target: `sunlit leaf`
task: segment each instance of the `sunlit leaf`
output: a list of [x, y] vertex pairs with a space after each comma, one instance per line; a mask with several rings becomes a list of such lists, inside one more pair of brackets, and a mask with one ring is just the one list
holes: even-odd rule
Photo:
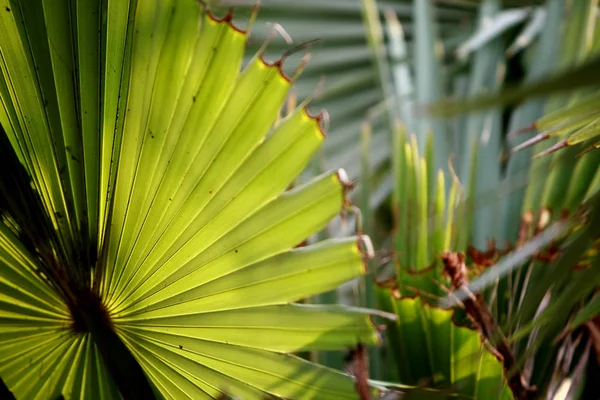
[[326, 226], [331, 219], [347, 207], [348, 177], [343, 170], [325, 173], [304, 184], [287, 190], [325, 140], [321, 116], [311, 117], [303, 106], [292, 110], [283, 120], [277, 116], [293, 82], [281, 69], [284, 59], [270, 65], [258, 54], [241, 70], [248, 33], [231, 24], [231, 14], [219, 20], [195, 1], [162, 0], [155, 2], [119, 1], [53, 4], [43, 1], [5, 3], [0, 14], [2, 162], [16, 173], [2, 176], [0, 239], [0, 377], [18, 398], [115, 398], [122, 397], [199, 398], [264, 398], [267, 394], [287, 398], [356, 398], [353, 381], [347, 374], [307, 362], [289, 353], [308, 350], [342, 350], [359, 342], [370, 345], [380, 341], [369, 311], [338, 306], [299, 306], [291, 303], [330, 290], [365, 273], [365, 261], [373, 255], [368, 236], [334, 239], [296, 249], [297, 245]]

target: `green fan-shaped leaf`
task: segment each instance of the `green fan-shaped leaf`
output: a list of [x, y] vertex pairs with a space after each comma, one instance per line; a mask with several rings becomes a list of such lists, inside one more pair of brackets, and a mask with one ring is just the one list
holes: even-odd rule
[[273, 395], [286, 398], [356, 398], [353, 380], [346, 374], [307, 362], [289, 353], [308, 350], [340, 350], [359, 342], [372, 345], [380, 341], [369, 311], [340, 306], [296, 305], [291, 303], [334, 288], [365, 273], [365, 263], [371, 247], [367, 236], [334, 239], [296, 249], [297, 245], [321, 229], [347, 205], [348, 178], [343, 170], [326, 174], [286, 191], [324, 141], [319, 117], [311, 117], [302, 106], [280, 120], [279, 111], [293, 82], [281, 70], [283, 60], [268, 65], [258, 53], [240, 73], [248, 33], [233, 26], [229, 15], [219, 20], [193, 0], [67, 2], [3, 1], [0, 16], [0, 107], [2, 168], [0, 190], [0, 378], [18, 398], [111, 398], [126, 397], [219, 398], [224, 395], [252, 399]]
[[[371, 3], [360, 0], [327, 1], [313, 0], [276, 0], [261, 2], [261, 10], [251, 34], [249, 45], [258, 47], [267, 36], [273, 32], [273, 23], [280, 23], [294, 41], [291, 46], [280, 38], [274, 39], [265, 56], [272, 59], [291, 47], [297, 46], [295, 54], [290, 55], [290, 61], [298, 61], [305, 55], [301, 45], [307, 42], [311, 44], [310, 49], [311, 60], [303, 73], [303, 77], [293, 89], [298, 99], [315, 98], [308, 107], [317, 110], [325, 108], [331, 117], [328, 138], [323, 147], [323, 162], [326, 168], [344, 167], [352, 179], [358, 177], [361, 171], [357, 160], [361, 154], [359, 144], [364, 119], [373, 117], [379, 123], [373, 128], [369, 163], [373, 170], [382, 170], [385, 178], [373, 183], [372, 202], [379, 207], [391, 191], [391, 172], [387, 166], [391, 155], [389, 126], [383, 124], [382, 112], [386, 115], [395, 102], [394, 93], [389, 90], [391, 77], [387, 69], [386, 45], [379, 31], [375, 33], [370, 25], [386, 12], [396, 13], [402, 21], [405, 37], [411, 51], [406, 57], [414, 57], [412, 52], [418, 29], [414, 15], [414, 8], [411, 1], [391, 1], [377, 2], [378, 10], [373, 9]], [[454, 37], [462, 22], [472, 20], [474, 7], [463, 4], [436, 4], [436, 8], [444, 17], [440, 27], [441, 37]], [[241, 12], [255, 6], [255, 0], [213, 0], [225, 9], [234, 5]], [[444, 168], [447, 160], [440, 156]], [[359, 179], [358, 186], [362, 185], [365, 179]], [[286, 67], [291, 69], [292, 62]]]

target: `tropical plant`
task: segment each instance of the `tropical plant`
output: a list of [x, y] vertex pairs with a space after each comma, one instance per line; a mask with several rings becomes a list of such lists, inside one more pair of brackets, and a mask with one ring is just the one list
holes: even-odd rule
[[[395, 189], [391, 204], [394, 222], [393, 241], [375, 243], [392, 249], [390, 257], [395, 274], [379, 295], [380, 303], [400, 316], [387, 337], [394, 354], [400, 382], [452, 388], [464, 394], [489, 399], [474, 387], [454, 382], [446, 364], [436, 363], [436, 343], [426, 327], [421, 344], [402, 335], [404, 306], [397, 305], [416, 294], [431, 304], [449, 306], [440, 299], [453, 291], [446, 299], [458, 306], [456, 322], [478, 329], [486, 347], [504, 366], [507, 382], [515, 398], [552, 398], [563, 385], [572, 397], [595, 398], [593, 380], [596, 362], [592, 347], [598, 348], [595, 317], [599, 314], [594, 295], [598, 288], [597, 221], [600, 206], [598, 188], [600, 152], [590, 151], [597, 141], [595, 79], [586, 79], [593, 71], [598, 40], [597, 1], [571, 2], [547, 0], [545, 7], [524, 12], [503, 9], [501, 1], [481, 1], [479, 26], [472, 37], [457, 49], [457, 63], [443, 64], [430, 45], [415, 46], [423, 55], [414, 57], [414, 65], [404, 60], [393, 68], [397, 94], [397, 108], [393, 111], [404, 127], [397, 128], [393, 159]], [[450, 95], [476, 97], [466, 101], [444, 101], [432, 108], [440, 115], [459, 115], [453, 126], [434, 117], [415, 119], [412, 104], [425, 102], [426, 92], [448, 93], [447, 88], [460, 89]], [[517, 44], [525, 42], [531, 45], [520, 49], [520, 61], [528, 69], [524, 87], [502, 89]], [[388, 14], [387, 27], [390, 52], [403, 59], [407, 47], [393, 14]], [[427, 2], [414, 1], [415, 10], [423, 18], [421, 28], [434, 35], [434, 11]], [[505, 140], [515, 140], [515, 133], [537, 129], [541, 134], [512, 149], [513, 154], [506, 160]], [[520, 33], [507, 31], [506, 16], [533, 15]], [[532, 153], [538, 157], [529, 164], [530, 151], [514, 153], [540, 141], [557, 137], [563, 139], [554, 144], [539, 143]], [[465, 361], [460, 367], [481, 373], [480, 357], [473, 356], [471, 362]], [[582, 90], [546, 100], [539, 97], [569, 88]], [[436, 171], [451, 153], [454, 169]], [[433, 318], [426, 312], [409, 314], [422, 321]], [[371, 30], [382, 30], [378, 18], [370, 18]], [[512, 108], [514, 104], [534, 95], [538, 98]], [[380, 227], [388, 225], [375, 219], [365, 222]], [[404, 133], [406, 129], [417, 134], [409, 141]], [[446, 80], [443, 85], [434, 83], [441, 75]], [[460, 354], [450, 348], [450, 358]], [[531, 40], [533, 30], [540, 38]], [[498, 385], [498, 397], [504, 393]], [[421, 160], [417, 148], [425, 155]], [[516, 41], [505, 41], [516, 35]]]
[[[370, 376], [409, 383], [449, 387], [469, 396], [486, 397], [473, 386], [459, 383], [452, 378], [452, 366], [434, 364], [439, 346], [398, 334], [403, 328], [402, 301], [425, 325], [432, 311], [410, 307], [414, 295], [437, 307], [449, 290], [465, 291], [444, 275], [443, 251], [467, 252], [466, 264], [478, 300], [470, 304], [463, 293], [455, 322], [477, 328], [486, 344], [460, 364], [477, 383], [481, 360], [490, 352], [503, 363], [512, 389], [516, 370], [521, 370], [521, 396], [535, 395], [552, 398], [563, 383], [573, 396], [592, 387], [582, 377], [593, 372], [597, 306], [597, 265], [593, 228], [598, 206], [599, 152], [581, 153], [597, 147], [597, 55], [597, 1], [549, 0], [545, 2], [469, 1], [356, 1], [330, 2], [294, 7], [285, 1], [271, 1], [274, 16], [297, 20], [329, 9], [322, 47], [330, 49], [327, 55], [333, 60], [336, 43], [325, 33], [335, 35], [334, 20], [350, 21], [347, 10], [361, 5], [367, 41], [371, 49], [371, 67], [383, 102], [363, 114], [353, 129], [362, 133], [344, 141], [347, 154], [361, 154], [358, 189], [363, 230], [376, 240], [376, 248], [383, 249], [370, 269], [387, 287], [382, 290], [366, 281], [366, 294], [355, 302], [396, 312], [399, 318], [385, 335], [388, 344], [381, 353], [370, 352]], [[468, 309], [470, 305], [492, 320], [491, 330]], [[357, 86], [347, 91], [357, 98], [367, 98], [372, 89], [364, 90]], [[541, 133], [530, 141], [516, 135], [536, 129]], [[557, 137], [564, 139], [555, 144], [539, 143], [532, 152], [526, 146]], [[416, 108], [435, 101], [433, 116]], [[305, 29], [305, 41], [319, 38], [316, 29]], [[549, 152], [568, 146], [572, 148], [547, 157]], [[547, 96], [581, 89], [571, 95]], [[340, 68], [324, 71], [335, 77]], [[427, 327], [419, 333], [430, 340]], [[297, 24], [297, 35], [307, 25]], [[458, 116], [452, 121], [442, 119], [447, 116]], [[381, 267], [388, 259], [392, 268]], [[507, 392], [498, 386], [498, 396]]]
[[[597, 398], [600, 375], [600, 283], [597, 228], [600, 224], [598, 53], [600, 26], [597, 0], [323, 0], [264, 0], [257, 18], [255, 0], [209, 0], [214, 15], [190, 0], [61, 2], [4, 0], [0, 15], [1, 86], [0, 185], [0, 394], [20, 397], [197, 397], [372, 398], [380, 388], [386, 398]], [[370, 319], [386, 317], [385, 345], [363, 352], [363, 345], [378, 344], [380, 329]], [[233, 15], [249, 22], [246, 31], [232, 23]], [[342, 350], [352, 348], [342, 373]], [[307, 109], [328, 109], [314, 118]], [[348, 172], [324, 172], [342, 165]]]
[[[272, 32], [272, 24], [279, 23], [294, 41], [295, 45], [309, 44], [311, 59], [303, 74], [303, 78], [294, 86], [293, 95], [299, 99], [312, 98], [309, 108], [315, 111], [325, 109], [330, 118], [328, 137], [315, 163], [321, 163], [325, 169], [344, 167], [351, 179], [359, 178], [361, 172], [359, 143], [366, 112], [386, 117], [384, 111], [390, 108], [395, 96], [391, 85], [379, 85], [381, 76], [386, 77], [390, 67], [385, 58], [385, 46], [380, 35], [372, 36], [365, 31], [365, 11], [362, 0], [332, 0], [328, 1], [310, 0], [262, 0], [260, 4], [261, 10], [249, 40], [249, 46], [256, 50]], [[390, 145], [390, 119], [380, 117], [372, 128], [371, 168], [381, 173], [381, 177], [373, 186], [372, 200], [373, 206], [378, 206], [392, 193], [392, 182], [389, 167], [391, 156]], [[444, 36], [443, 45], [453, 49], [470, 33], [469, 21], [474, 20], [476, 8], [473, 4], [454, 4], [450, 1], [438, 3], [440, 32]], [[381, 6], [394, 11], [403, 22], [406, 35], [409, 40], [417, 37], [412, 1], [404, 0], [381, 1]], [[252, 0], [215, 0], [224, 10], [234, 5], [236, 16], [245, 17], [257, 2]], [[285, 40], [274, 40], [265, 53], [265, 58], [273, 60], [289, 47]], [[290, 55], [289, 71], [300, 60], [303, 53]], [[378, 54], [375, 58], [371, 48], [376, 41]], [[357, 182], [357, 190], [364, 182], [360, 178]]]
[[295, 248], [349, 206], [347, 195], [350, 183], [343, 169], [325, 174], [286, 191], [325, 139], [320, 116], [311, 117], [302, 103], [283, 118], [278, 118], [282, 103], [302, 67], [290, 78], [281, 71], [283, 58], [273, 64], [264, 62], [259, 52], [240, 73], [247, 33], [232, 24], [230, 14], [218, 20], [201, 4], [184, 0], [58, 2], [5, 0], [0, 13], [1, 176], [0, 181], [0, 376], [3, 382], [0, 397], [35, 398], [218, 398], [222, 397], [261, 398], [270, 395], [287, 398], [355, 398], [354, 383], [347, 374], [313, 364], [289, 353], [312, 350], [340, 350], [359, 343], [372, 344], [379, 340], [371, 311], [335, 305], [297, 305], [292, 302], [332, 289], [365, 273], [365, 262], [373, 254], [368, 237], [358, 235]]

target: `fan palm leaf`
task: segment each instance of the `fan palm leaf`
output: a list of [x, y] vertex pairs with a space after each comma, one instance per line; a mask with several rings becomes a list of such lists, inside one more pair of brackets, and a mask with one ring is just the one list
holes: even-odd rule
[[301, 106], [282, 119], [277, 116], [293, 81], [280, 70], [283, 60], [268, 65], [258, 53], [240, 73], [248, 33], [232, 25], [230, 15], [220, 20], [191, 0], [69, 2], [59, 3], [4, 1], [0, 15], [2, 156], [0, 244], [0, 377], [18, 398], [112, 398], [117, 397], [218, 398], [224, 395], [246, 398], [263, 398], [267, 394], [288, 398], [356, 398], [353, 382], [346, 374], [309, 363], [288, 353], [317, 349], [342, 349], [357, 343], [376, 344], [379, 336], [368, 311], [337, 306], [293, 305], [294, 301], [323, 292], [363, 274], [371, 249], [366, 236], [335, 239], [300, 248], [294, 247], [319, 230], [348, 205], [346, 197], [349, 184], [344, 170], [324, 174], [303, 185], [286, 190], [325, 140], [319, 116], [313, 117]]

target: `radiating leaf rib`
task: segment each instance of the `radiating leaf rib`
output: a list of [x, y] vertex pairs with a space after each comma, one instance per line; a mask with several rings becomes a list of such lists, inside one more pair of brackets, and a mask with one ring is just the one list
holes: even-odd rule
[[[85, 394], [81, 397], [89, 398], [95, 395], [102, 396], [102, 392], [105, 392], [105, 396], [108, 395], [103, 386], [107, 386], [111, 384], [112, 380], [105, 372], [105, 365], [97, 363], [96, 356], [103, 357], [97, 352], [97, 348], [93, 340], [88, 339], [87, 343], [86, 366], [86, 372], [85, 377], [87, 380], [85, 388]], [[98, 380], [103, 379], [103, 382]]]
[[3, 374], [10, 369], [8, 369], [9, 361], [17, 363], [17, 360], [26, 358], [28, 351], [37, 349], [41, 351], [63, 340], [64, 330], [59, 330], [54, 327], [54, 329], [48, 329], [43, 335], [31, 335], [23, 336], [22, 340], [18, 340], [18, 331], [14, 334], [2, 341], [3, 345], [6, 344], [6, 348], [3, 348], [0, 354], [6, 364], [1, 366], [0, 370]]
[[0, 373], [7, 384], [14, 389], [17, 393], [28, 390], [32, 379], [31, 375], [39, 377], [43, 380], [49, 377], [53, 369], [53, 363], [62, 357], [69, 347], [75, 344], [63, 331], [62, 334], [54, 334], [51, 340], [39, 345], [34, 345], [16, 357], [7, 358], [0, 369]]
[[[179, 389], [169, 381], [165, 382], [164, 377], [159, 371], [165, 371], [161, 361], [158, 361], [157, 364], [150, 364], [146, 370], [146, 373], [156, 387], [158, 393], [165, 399], [175, 399], [179, 398], [186, 399], [190, 399], [184, 392]], [[202, 394], [197, 397], [200, 399], [212, 399], [206, 392], [201, 392]], [[136, 353], [136, 357], [140, 359], [140, 363], [144, 363], [143, 358], [139, 353]], [[160, 365], [160, 369], [155, 365]], [[174, 396], [173, 392], [179, 396]]]
[[51, 320], [56, 319], [60, 320], [63, 315], [48, 310], [45, 303], [41, 302], [29, 295], [25, 291], [0, 283], [0, 303], [3, 304], [3, 310], [0, 315], [6, 315], [11, 313], [11, 312], [26, 318], [43, 319]]
[[[73, 31], [77, 29], [76, 17], [71, 21], [70, 11], [71, 6], [66, 1], [62, 1], [58, 4], [45, 1], [40, 6], [46, 26], [47, 43], [42, 39], [39, 44], [48, 45], [48, 58], [46, 66], [37, 66], [45, 69], [44, 73], [53, 78], [43, 80], [53, 82], [54, 87], [42, 94], [49, 110], [49, 118], [54, 117], [55, 121], [51, 123], [56, 149], [59, 179], [66, 183], [65, 196], [72, 196], [74, 220], [72, 228], [82, 234], [88, 234], [81, 231], [87, 223], [87, 215], [84, 215], [86, 207], [82, 144], [82, 139], [79, 135], [81, 117], [78, 113], [79, 109], [77, 87], [72, 83], [78, 79], [78, 72], [85, 74], [86, 70], [80, 70], [77, 66], [77, 49], [73, 49], [72, 42], [78, 40], [71, 37]], [[94, 93], [89, 93], [88, 101], [95, 98]], [[95, 32], [99, 30], [90, 26]], [[89, 6], [95, 2], [87, 2]], [[72, 239], [79, 238], [79, 234]], [[90, 92], [94, 89], [89, 87]]]
[[[130, 304], [137, 304], [132, 309], [138, 309], [157, 293], [177, 282], [171, 290], [181, 291], [193, 287], [222, 275], [290, 248], [324, 227], [331, 218], [341, 210], [344, 197], [344, 186], [339, 179], [337, 174], [328, 174], [284, 194], [238, 225], [238, 220], [225, 223], [213, 218], [208, 225], [196, 234], [196, 243], [190, 242], [162, 262], [161, 268], [138, 288]], [[203, 238], [220, 238], [215, 243], [203, 244]], [[197, 271], [200, 281], [194, 280], [190, 273]], [[171, 266], [180, 266], [173, 270]], [[230, 217], [223, 214], [222, 218]], [[231, 230], [232, 222], [235, 229]], [[138, 299], [144, 299], [142, 304]], [[187, 276], [187, 280], [180, 280]]]
[[[173, 242], [169, 254], [181, 247], [201, 249], [208, 246], [222, 235], [226, 229], [231, 229], [249, 217], [262, 205], [271, 200], [285, 188], [305, 167], [314, 152], [322, 142], [323, 138], [315, 121], [309, 118], [304, 111], [299, 110], [278, 128], [269, 139], [262, 144], [217, 193], [207, 194], [212, 197], [202, 212], [193, 220], [178, 217], [179, 225], [186, 224], [188, 228], [174, 229], [171, 235], [173, 239], [165, 237], [154, 251], [156, 253]], [[125, 293], [132, 293], [144, 280], [161, 267], [161, 263], [152, 263], [149, 259], [129, 283]], [[220, 235], [210, 228], [214, 226], [220, 227]]]
[[[42, 278], [38, 263], [32, 254], [28, 252], [19, 240], [4, 224], [0, 221], [0, 267], [0, 285], [3, 289], [0, 295], [4, 302], [10, 299], [9, 303], [14, 304], [18, 303], [25, 307], [30, 306], [38, 310], [38, 315], [43, 318], [55, 319], [57, 323], [68, 318], [68, 312], [64, 303], [53, 289], [49, 288], [46, 279]], [[1, 310], [0, 315], [5, 311]]]
[[75, 338], [74, 343], [75, 350], [71, 357], [71, 361], [68, 365], [69, 372], [64, 383], [63, 394], [66, 396], [73, 398], [84, 398], [85, 381], [90, 371], [85, 371], [89, 367], [86, 362], [88, 347], [90, 343], [90, 335], [88, 334]]
[[195, 363], [202, 365], [229, 376], [235, 377], [260, 390], [285, 398], [297, 398], [301, 392], [301, 397], [309, 399], [315, 398], [334, 399], [355, 398], [352, 382], [336, 371], [321, 367], [316, 368], [304, 360], [288, 355], [268, 352], [230, 345], [179, 338], [156, 337], [151, 334], [142, 336], [137, 334], [131, 336], [131, 341], [135, 342], [137, 346], [143, 346], [153, 353], [161, 354], [164, 359], [181, 362], [186, 359]]
[[140, 343], [136, 342], [132, 342], [130, 346], [147, 373], [155, 383], [163, 396], [167, 398], [174, 399], [183, 398], [188, 399], [192, 399], [191, 395], [195, 396], [202, 399], [211, 399], [215, 397], [210, 394], [218, 394], [217, 390], [206, 383], [200, 378], [191, 381], [177, 371], [163, 359], [156, 356], [156, 354], [148, 350]]
[[[63, 388], [70, 374], [74, 374], [78, 367], [77, 363], [73, 363], [76, 357], [76, 353], [82, 344], [88, 342], [89, 344], [89, 339], [81, 338], [81, 340], [73, 340], [70, 346], [62, 356], [56, 360], [56, 364], [52, 367], [53, 371], [51, 377], [46, 380], [38, 379], [36, 385], [32, 385], [31, 392], [37, 394], [36, 398], [57, 397], [63, 393]], [[73, 395], [72, 397], [76, 398], [82, 396]]]
[[3, 330], [0, 334], [0, 342], [8, 346], [21, 340], [22, 339], [26, 340], [31, 339], [33, 343], [38, 340], [42, 340], [46, 335], [54, 335], [56, 328], [52, 326], [48, 327], [29, 327], [17, 325], [5, 324]]
[[97, 0], [76, 3], [76, 14], [77, 70], [79, 82], [78, 106], [80, 125], [81, 123], [82, 158], [79, 162], [79, 168], [83, 171], [84, 184], [81, 189], [85, 191], [85, 198], [81, 212], [85, 218], [80, 231], [81, 240], [88, 243], [93, 250], [89, 257], [95, 258], [96, 253], [99, 215], [99, 206], [100, 156], [99, 151], [101, 138], [100, 121], [101, 91], [101, 54], [102, 32], [101, 28], [102, 20], [102, 1]]
[[[350, 377], [276, 352], [290, 352], [305, 349], [341, 349], [357, 342], [376, 344], [379, 337], [367, 311], [332, 307], [300, 307], [286, 304], [331, 289], [364, 273], [366, 237], [336, 240], [299, 249], [292, 248], [322, 228], [347, 205], [348, 180], [342, 172], [326, 174], [305, 185], [284, 192], [324, 140], [319, 117], [311, 117], [302, 106], [271, 129], [291, 83], [282, 71], [282, 61], [269, 65], [259, 55], [239, 74], [247, 34], [232, 26], [229, 16], [219, 21], [192, 1], [123, 2], [114, 0], [79, 2], [39, 0], [30, 8], [16, 2], [16, 13], [2, 14], [1, 31], [11, 39], [2, 42], [0, 59], [2, 108], [0, 121], [7, 126], [8, 144], [24, 164], [61, 240], [57, 248], [51, 242], [40, 258], [34, 244], [20, 244], [21, 220], [4, 214], [0, 229], [0, 311], [1, 377], [21, 395], [116, 398], [127, 393], [127, 378], [132, 376], [132, 385], [168, 398], [215, 398], [231, 392], [245, 398], [262, 398], [266, 392], [290, 398], [355, 398]], [[152, 383], [126, 372], [117, 362], [132, 351], [131, 370], [141, 364]], [[180, 355], [175, 341], [189, 340], [203, 351]], [[122, 354], [112, 354], [101, 335], [118, 333], [114, 343]], [[363, 55], [349, 47], [343, 51], [350, 61], [363, 61]], [[379, 137], [377, 163], [385, 158], [387, 149]], [[173, 330], [152, 323], [154, 318], [173, 324]], [[324, 58], [322, 68], [331, 68], [333, 57]], [[104, 306], [108, 308], [110, 323], [104, 321]], [[373, 102], [367, 95], [360, 104]], [[55, 267], [56, 276], [45, 275]]]
[[[128, 262], [137, 265], [157, 241], [191, 192], [197, 182], [198, 177], [204, 172], [205, 162], [199, 153], [209, 133], [210, 128], [214, 126], [225, 101], [229, 97], [241, 60], [245, 36], [239, 32], [229, 28], [226, 23], [219, 23], [204, 15], [200, 34], [187, 77], [173, 121], [163, 147], [158, 171], [152, 178], [150, 195], [152, 202], [151, 209], [147, 211], [142, 230], [136, 233], [136, 247]], [[204, 130], [197, 129], [205, 126]]]
[[[119, 245], [125, 249], [121, 258], [128, 256], [131, 244], [137, 237], [131, 230], [139, 231], [142, 222], [140, 218], [148, 206], [148, 202], [153, 200], [158, 181], [150, 185], [153, 177], [162, 177], [172, 150], [172, 144], [177, 142], [180, 137], [181, 124], [170, 131], [169, 122], [174, 116], [178, 104], [180, 105], [178, 114], [185, 116], [189, 111], [197, 83], [193, 78], [202, 77], [206, 69], [203, 64], [194, 65], [198, 60], [198, 56], [194, 54], [195, 47], [199, 33], [199, 9], [190, 3], [183, 3], [179, 6], [173, 8], [173, 17], [169, 20], [167, 36], [161, 48], [157, 49], [162, 61], [156, 72], [156, 85], [152, 94], [152, 101], [147, 123], [142, 128], [140, 158], [134, 177], [133, 186], [129, 188], [131, 197], [129, 201], [132, 207], [128, 208], [124, 221], [124, 235]], [[216, 35], [210, 35], [210, 31], [205, 37], [204, 46], [199, 48], [210, 54], [209, 47], [216, 38], [220, 38], [221, 30], [216, 29]], [[178, 34], [186, 38], [178, 47], [172, 40]], [[187, 14], [197, 17], [181, 21], [181, 16]], [[174, 58], [172, 51], [180, 51], [180, 57]], [[125, 156], [130, 149], [123, 148], [120, 153]], [[181, 90], [184, 83], [187, 84], [187, 90]], [[182, 91], [186, 96], [179, 98]], [[169, 78], [169, 83], [164, 81]]]
[[114, 267], [109, 270], [114, 271], [108, 278], [109, 288], [116, 283], [121, 277], [124, 265], [116, 262], [116, 256], [122, 240], [127, 240], [124, 224], [127, 212], [130, 206], [131, 194], [136, 172], [139, 166], [142, 145], [146, 136], [146, 128], [155, 80], [156, 70], [165, 33], [173, 13], [164, 11], [171, 9], [172, 0], [154, 2], [139, 2], [136, 7], [131, 62], [131, 78], [128, 91], [121, 146], [119, 151], [118, 166], [114, 190], [114, 198], [111, 211], [111, 229], [109, 234], [107, 259]]
[[[324, 144], [327, 168], [342, 166], [346, 168], [350, 177], [354, 178], [360, 173], [359, 166], [355, 161], [359, 154], [355, 145], [364, 116], [364, 112], [377, 104], [389, 106], [393, 99], [383, 98], [369, 54], [360, 13], [362, 4], [357, 0], [320, 2], [312, 0], [299, 3], [293, 0], [284, 0], [262, 5], [257, 22], [253, 27], [250, 40], [256, 47], [269, 34], [270, 26], [263, 21], [279, 21], [297, 42], [318, 38], [322, 40], [311, 48], [311, 59], [300, 81], [293, 86], [299, 98], [309, 97], [323, 74], [327, 82], [322, 95], [317, 95], [312, 105], [315, 110], [324, 107], [331, 116], [331, 127], [328, 140]], [[411, 2], [401, 4], [396, 1], [379, 1], [381, 7], [397, 13], [403, 21], [408, 40], [415, 37], [415, 25], [410, 20], [414, 8]], [[470, 18], [471, 10], [458, 9], [437, 5], [443, 16], [443, 32], [450, 31], [459, 18]], [[337, 80], [359, 71], [365, 72], [362, 85], [357, 80], [342, 91], [334, 89]], [[374, 145], [381, 138], [387, 152], [382, 158], [389, 159], [389, 138], [385, 129], [374, 132], [373, 141]], [[390, 192], [391, 185], [382, 181], [377, 190], [381, 195], [373, 196], [373, 202], [379, 205]], [[277, 57], [285, 46], [282, 41], [275, 40], [266, 55]], [[253, 6], [253, 1], [226, 1], [220, 5]], [[289, 68], [295, 66], [302, 54], [294, 54], [287, 63]], [[382, 159], [371, 157], [372, 166]], [[373, 146], [373, 156], [379, 147]], [[330, 89], [336, 92], [335, 96], [329, 94]], [[442, 164], [446, 167], [446, 158]], [[424, 36], [418, 35], [419, 40]]]
[[[193, 216], [197, 215], [220, 188], [227, 177], [243, 162], [267, 131], [277, 115], [277, 111], [289, 87], [289, 82], [281, 76], [277, 67], [269, 67], [257, 59], [241, 77], [236, 87], [236, 92], [226, 106], [213, 128], [215, 132], [208, 136], [196, 159], [194, 167], [200, 174], [194, 182], [194, 188], [189, 197], [181, 197], [181, 192], [178, 200], [185, 199], [186, 203], [175, 215], [175, 221], [169, 221], [169, 229], [179, 231], [188, 225]], [[160, 245], [164, 247], [169, 244], [164, 232]], [[254, 112], [259, 103], [264, 114]], [[171, 197], [173, 203], [178, 204], [177, 197]], [[174, 159], [173, 163], [179, 161]]]
[[[15, 387], [15, 390], [24, 398], [30, 398], [43, 399], [52, 396], [58, 397], [61, 393], [65, 383], [69, 369], [73, 367], [73, 362], [81, 346], [82, 340], [64, 341], [62, 348], [63, 353], [56, 351], [44, 359], [40, 359], [38, 363], [34, 364], [34, 368], [29, 368], [22, 374], [21, 387]], [[32, 369], [36, 371], [34, 376], [26, 376]]]
[[[40, 92], [38, 70], [31, 54], [27, 51], [32, 42], [37, 45], [36, 49], [43, 52], [43, 38], [35, 41], [28, 37], [21, 11], [18, 7], [12, 7], [10, 12], [0, 13], [0, 37], [9, 39], [2, 42], [2, 57], [0, 67], [2, 78], [8, 86], [11, 102], [19, 121], [12, 121], [15, 135], [11, 140], [18, 141], [21, 147], [21, 155], [25, 160], [25, 164], [46, 209], [55, 227], [62, 230], [62, 245], [67, 249], [72, 249], [73, 230], [76, 223], [71, 212], [68, 208], [59, 175], [60, 165], [55, 152], [57, 148], [52, 136], [45, 109], [44, 102], [50, 98], [44, 99]], [[47, 62], [43, 55], [38, 53], [38, 62]], [[39, 5], [34, 5], [34, 10], [40, 18]], [[49, 71], [42, 68], [42, 74]], [[8, 99], [2, 98], [5, 105]]]
[[[98, 248], [102, 248], [109, 216], [110, 200], [113, 196], [116, 173], [116, 166], [114, 162], [117, 158], [122, 136], [123, 118], [125, 114], [130, 71], [128, 67], [131, 61], [131, 49], [133, 33], [134, 18], [130, 17], [137, 5], [137, 0], [127, 1], [109, 0], [103, 4], [102, 12], [106, 15], [106, 20], [112, 23], [103, 22], [102, 29], [104, 37], [102, 48], [101, 70], [104, 74], [102, 84], [101, 124], [100, 129], [102, 134], [99, 151], [100, 155], [99, 187]], [[106, 290], [106, 283], [102, 281], [102, 291]]]
[[195, 384], [214, 398], [223, 394], [227, 396], [252, 399], [261, 398], [261, 391], [254, 388], [238, 378], [226, 375], [215, 369], [202, 363], [198, 363], [190, 353], [185, 340], [177, 340], [178, 345], [173, 349], [166, 346], [162, 346], [154, 340], [147, 340], [143, 336], [133, 335], [128, 335], [133, 340], [135, 340], [135, 346], [142, 351], [149, 353], [163, 361], [174, 373], [170, 375], [170, 379], [174, 382], [179, 382], [183, 387], [187, 387], [186, 393], [188, 396], [192, 393], [191, 399], [196, 390], [189, 390], [191, 384]]
[[107, 370], [97, 346], [94, 346], [92, 355], [94, 364], [94, 372], [92, 373], [96, 382], [97, 390], [93, 393], [97, 393], [99, 398], [119, 398], [120, 396], [118, 389]]
[[366, 344], [376, 344], [379, 339], [373, 330], [370, 315], [366, 312], [360, 314], [354, 309], [332, 306], [279, 305], [236, 309], [227, 311], [191, 314], [183, 316], [148, 318], [137, 318], [133, 317], [124, 319], [122, 325], [125, 330], [133, 332], [147, 331], [199, 339], [281, 352], [292, 352], [311, 349], [318, 350], [343, 349], [356, 343], [357, 340]]
[[[139, 164], [144, 168], [138, 168], [131, 192], [131, 206], [127, 212], [124, 230], [139, 231], [144, 213], [153, 199], [159, 182], [153, 182], [153, 177], [162, 175], [167, 165], [168, 157], [171, 153], [173, 144], [179, 139], [184, 119], [193, 102], [194, 86], [189, 84], [196, 74], [205, 73], [207, 66], [194, 64], [198, 57], [195, 56], [196, 44], [202, 28], [198, 25], [202, 21], [199, 8], [191, 2], [180, 2], [173, 10], [173, 15], [170, 21], [164, 42], [160, 51], [160, 60], [156, 73], [156, 79], [148, 123], [145, 129]], [[122, 241], [123, 248], [129, 249], [131, 241], [136, 239], [136, 235], [127, 235]], [[222, 37], [222, 29], [217, 31], [217, 37]], [[204, 52], [209, 50], [203, 47]]]
[[[326, 242], [284, 253], [247, 267], [243, 264], [235, 264], [237, 253], [231, 254], [232, 264], [228, 273], [222, 269], [205, 271], [206, 267], [162, 292], [154, 291], [154, 295], [147, 297], [124, 315], [135, 313], [147, 318], [153, 315], [148, 311], [155, 310], [156, 317], [167, 315], [162, 307], [172, 306], [176, 315], [202, 310], [205, 312], [272, 304], [279, 304], [300, 299], [316, 293], [323, 288], [330, 289], [335, 288], [342, 281], [349, 280], [365, 273], [362, 256], [355, 241], [343, 241], [336, 244], [337, 240], [332, 240], [330, 245]], [[340, 278], [330, 273], [336, 266], [345, 266], [342, 270], [338, 271]], [[188, 280], [198, 281], [196, 285], [189, 285]], [[279, 286], [278, 290], [274, 292], [272, 286]], [[224, 265], [222, 260], [217, 266]]]

